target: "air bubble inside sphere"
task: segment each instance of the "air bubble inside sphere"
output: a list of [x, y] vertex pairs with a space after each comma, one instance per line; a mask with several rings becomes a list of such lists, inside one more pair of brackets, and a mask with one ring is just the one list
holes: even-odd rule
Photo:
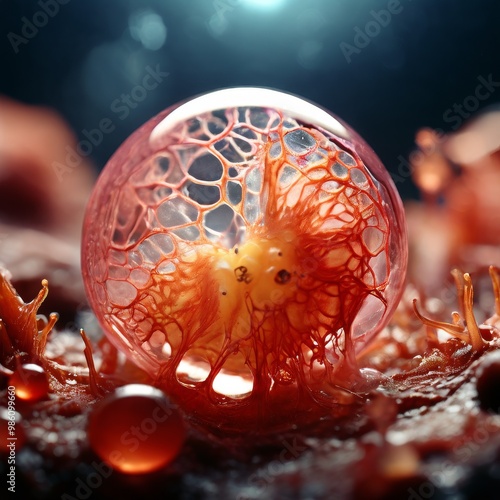
[[402, 203], [387, 171], [370, 147], [354, 131], [328, 111], [293, 95], [262, 88], [235, 88], [205, 94], [167, 109], [141, 127], [119, 148], [101, 174], [87, 208], [83, 237], [83, 272], [89, 301], [106, 334], [132, 361], [151, 374], [170, 397], [201, 426], [227, 433], [270, 432], [319, 419], [339, 403], [339, 387], [348, 388], [357, 375], [356, 355], [386, 325], [401, 295], [407, 261], [407, 239]]

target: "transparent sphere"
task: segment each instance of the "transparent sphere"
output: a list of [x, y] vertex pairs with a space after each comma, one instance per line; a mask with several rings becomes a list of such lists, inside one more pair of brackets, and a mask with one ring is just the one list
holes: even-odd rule
[[209, 93], [169, 108], [142, 126], [120, 147], [101, 174], [87, 208], [83, 239], [83, 273], [89, 301], [107, 335], [128, 357], [152, 375], [173, 399], [202, 422], [235, 430], [243, 422], [258, 429], [276, 429], [292, 411], [296, 422], [317, 416], [338, 402], [338, 389], [355, 377], [355, 355], [386, 325], [400, 298], [407, 264], [407, 238], [402, 203], [387, 171], [370, 147], [354, 131], [328, 111], [298, 97], [273, 90], [257, 88], [235, 88]]
[[34, 402], [47, 398], [50, 389], [47, 374], [41, 366], [31, 363], [19, 365], [9, 379], [9, 384], [15, 388], [16, 396], [23, 401]]
[[132, 384], [121, 387], [98, 402], [90, 413], [87, 430], [90, 444], [96, 454], [115, 469], [128, 474], [141, 474], [153, 472], [169, 464], [181, 451], [186, 435], [184, 423], [179, 413], [159, 389], [141, 384]]

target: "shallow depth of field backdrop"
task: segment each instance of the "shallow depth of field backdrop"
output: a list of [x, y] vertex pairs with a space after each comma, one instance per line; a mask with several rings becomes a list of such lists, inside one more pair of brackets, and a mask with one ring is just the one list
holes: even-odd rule
[[[493, 0], [235, 0], [46, 0], [0, 0], [0, 93], [24, 102], [54, 107], [67, 119], [81, 142], [81, 152], [89, 156], [99, 170], [129, 134], [156, 113], [178, 101], [213, 89], [241, 85], [268, 86], [301, 95], [335, 112], [365, 137], [393, 173], [404, 170], [404, 160], [412, 149], [415, 130], [424, 125], [451, 131], [477, 110], [500, 101], [500, 2]], [[417, 194], [409, 178], [397, 185], [404, 198]]]

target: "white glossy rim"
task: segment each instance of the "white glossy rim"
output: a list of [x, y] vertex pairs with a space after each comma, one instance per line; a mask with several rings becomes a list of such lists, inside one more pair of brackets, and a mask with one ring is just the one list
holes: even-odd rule
[[344, 138], [348, 137], [347, 129], [332, 115], [310, 102], [294, 95], [271, 89], [254, 87], [239, 87], [219, 90], [205, 94], [188, 101], [175, 109], [158, 124], [153, 130], [150, 137], [150, 142], [157, 145], [163, 142], [165, 135], [177, 124], [200, 114], [220, 109], [236, 107], [255, 107], [276, 108], [292, 117], [313, 125], [322, 127], [332, 133]]

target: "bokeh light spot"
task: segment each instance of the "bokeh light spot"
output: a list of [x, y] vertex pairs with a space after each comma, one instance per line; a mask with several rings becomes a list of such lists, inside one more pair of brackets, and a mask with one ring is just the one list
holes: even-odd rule
[[167, 35], [167, 29], [161, 17], [156, 13], [150, 9], [144, 10], [140, 9], [132, 13], [129, 18], [129, 27], [132, 38], [138, 41], [148, 50], [158, 50], [164, 45]]

